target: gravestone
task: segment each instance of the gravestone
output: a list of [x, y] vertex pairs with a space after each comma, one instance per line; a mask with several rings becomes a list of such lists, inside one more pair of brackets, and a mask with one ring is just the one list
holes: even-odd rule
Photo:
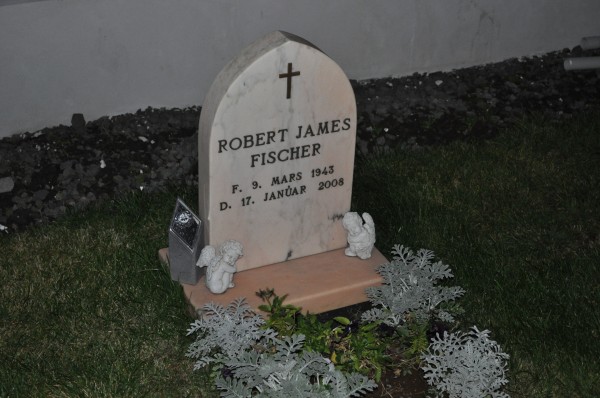
[[210, 89], [203, 104], [199, 128], [199, 213], [204, 223], [206, 244], [217, 245], [228, 239], [238, 240], [244, 247], [244, 256], [236, 263], [240, 271], [346, 247], [346, 235], [341, 223], [341, 216], [350, 209], [356, 132], [356, 106], [352, 86], [339, 66], [312, 44], [292, 34], [277, 31], [267, 35], [249, 46], [220, 72]]
[[347, 78], [339, 66], [311, 43], [292, 34], [278, 31], [269, 34], [247, 47], [218, 74], [203, 103], [199, 126], [199, 215], [204, 227], [204, 244], [216, 247], [228, 239], [242, 242], [244, 255], [236, 263], [238, 271], [234, 276], [235, 287], [218, 296], [209, 292], [202, 280], [197, 285], [183, 284], [184, 294], [196, 310], [211, 300], [225, 305], [239, 297], [244, 297], [256, 309], [261, 301], [254, 293], [261, 289], [273, 287], [278, 295], [288, 294], [287, 303], [300, 306], [306, 311], [321, 312], [366, 301], [365, 288], [380, 284], [381, 278], [375, 271], [377, 266], [388, 261], [375, 249], [368, 260], [345, 256], [346, 234], [342, 222], [343, 215], [350, 210], [357, 120], [354, 94]]

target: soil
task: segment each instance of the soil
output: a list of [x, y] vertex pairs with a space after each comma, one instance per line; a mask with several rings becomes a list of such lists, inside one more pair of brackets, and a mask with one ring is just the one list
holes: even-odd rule
[[385, 373], [377, 389], [371, 393], [365, 395], [365, 397], [370, 398], [388, 397], [391, 398], [421, 398], [426, 396], [429, 388], [430, 388], [418, 370], [414, 370], [411, 374], [397, 376], [390, 373]]

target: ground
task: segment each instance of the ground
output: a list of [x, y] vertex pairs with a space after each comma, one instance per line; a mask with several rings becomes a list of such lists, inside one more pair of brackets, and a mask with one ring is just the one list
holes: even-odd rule
[[[134, 190], [152, 191], [165, 188], [173, 181], [193, 185], [197, 184], [197, 128], [201, 108], [192, 107], [185, 109], [145, 109], [135, 113], [103, 118], [85, 123], [80, 117], [73, 117], [73, 125], [46, 128], [39, 131], [17, 135], [0, 140], [0, 187], [0, 224], [6, 227], [8, 232], [22, 230], [32, 225], [55, 219], [71, 209], [79, 209], [99, 199], [105, 199]], [[595, 71], [566, 72], [562, 66], [564, 57], [599, 54], [577, 48], [529, 58], [511, 59], [503, 62], [441, 73], [417, 74], [408, 77], [353, 81], [358, 113], [357, 155], [397, 149], [412, 150], [425, 146], [445, 144], [454, 140], [487, 139], [531, 112], [540, 113], [551, 119], [564, 118], [598, 105], [600, 101], [600, 79]]]

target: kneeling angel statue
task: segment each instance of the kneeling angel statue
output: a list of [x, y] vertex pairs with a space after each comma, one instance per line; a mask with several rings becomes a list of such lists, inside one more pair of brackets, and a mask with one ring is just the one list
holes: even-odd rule
[[208, 289], [215, 294], [223, 294], [228, 288], [232, 288], [235, 286], [233, 282], [233, 275], [237, 270], [235, 263], [243, 254], [243, 249], [242, 244], [234, 240], [228, 240], [221, 244], [218, 249], [218, 254], [213, 246], [208, 245], [202, 249], [198, 260], [196, 264], [199, 267], [207, 267], [205, 278], [205, 282]]
[[373, 249], [375, 241], [375, 225], [373, 220], [369, 213], [363, 213], [361, 217], [357, 212], [346, 212], [343, 218], [342, 223], [347, 232], [347, 240], [349, 245], [344, 252], [348, 256], [357, 256], [361, 259], [367, 259], [371, 257], [371, 253]]

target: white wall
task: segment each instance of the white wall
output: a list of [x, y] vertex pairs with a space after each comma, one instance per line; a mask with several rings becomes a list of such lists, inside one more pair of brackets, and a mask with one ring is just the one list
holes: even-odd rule
[[147, 106], [181, 107], [201, 104], [208, 88], [220, 68], [250, 42], [273, 30], [284, 30], [301, 36], [318, 46], [342, 67], [350, 78], [361, 79], [451, 69], [576, 46], [581, 37], [600, 34], [600, 0], [339, 0], [48, 0], [42, 1], [0, 0], [0, 137], [59, 124], [69, 124], [72, 113], [84, 113], [86, 120], [133, 111]]

